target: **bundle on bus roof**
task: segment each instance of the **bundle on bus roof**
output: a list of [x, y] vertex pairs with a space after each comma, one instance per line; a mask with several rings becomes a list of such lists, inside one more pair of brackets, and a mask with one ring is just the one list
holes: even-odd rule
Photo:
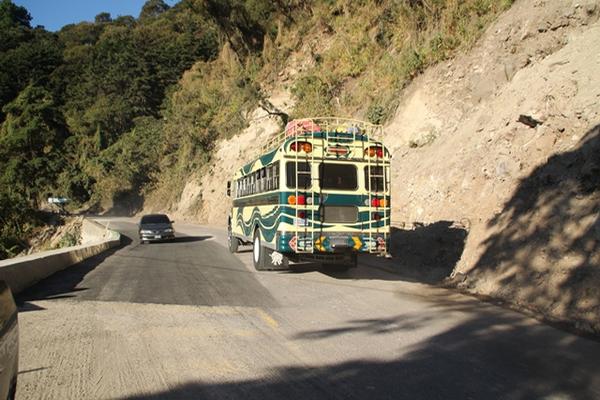
[[332, 117], [313, 117], [309, 118], [295, 119], [287, 123], [284, 131], [274, 137], [263, 146], [264, 151], [271, 149], [278, 146], [291, 137], [302, 136], [314, 136], [318, 134], [325, 134], [331, 137], [336, 135], [342, 137], [345, 135], [354, 138], [361, 136], [366, 136], [371, 139], [376, 140], [381, 139], [382, 133], [382, 126], [363, 121], [348, 118]]

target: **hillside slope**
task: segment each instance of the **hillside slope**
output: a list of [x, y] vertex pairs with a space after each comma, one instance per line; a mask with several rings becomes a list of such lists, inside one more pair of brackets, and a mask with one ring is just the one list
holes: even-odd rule
[[[503, 298], [516, 305], [532, 309], [550, 318], [575, 321], [581, 329], [599, 331], [600, 300], [598, 267], [600, 263], [599, 176], [600, 73], [599, 8], [594, 0], [553, 2], [520, 0], [499, 17], [470, 51], [427, 70], [401, 93], [398, 110], [386, 125], [386, 143], [393, 151], [393, 220], [397, 226], [411, 226], [416, 222], [428, 224], [440, 221], [459, 221], [468, 227], [469, 233], [461, 259], [455, 268], [451, 282], [472, 292]], [[168, 210], [178, 216], [216, 225], [224, 225], [229, 204], [223, 190], [232, 170], [258, 154], [260, 145], [280, 128], [277, 120], [258, 109], [249, 120], [251, 124], [241, 135], [217, 142], [210, 165], [188, 180], [180, 200]], [[294, 110], [294, 98], [288, 90], [314, 46], [306, 45], [289, 57], [290, 64], [280, 73], [269, 99], [285, 112]], [[522, 114], [540, 123], [534, 128], [518, 121]], [[398, 260], [406, 249], [394, 249]]]
[[[468, 221], [470, 231], [462, 257], [455, 269], [454, 282], [472, 292], [503, 298], [517, 305], [533, 309], [551, 318], [576, 320], [581, 329], [599, 331], [600, 292], [599, 209], [600, 76], [598, 6], [593, 2], [521, 2], [517, 3], [494, 24], [473, 51], [426, 73], [409, 88], [393, 121], [388, 127], [389, 143], [395, 150], [395, 193], [394, 217], [396, 221]], [[541, 122], [535, 129], [518, 121], [522, 114]]]

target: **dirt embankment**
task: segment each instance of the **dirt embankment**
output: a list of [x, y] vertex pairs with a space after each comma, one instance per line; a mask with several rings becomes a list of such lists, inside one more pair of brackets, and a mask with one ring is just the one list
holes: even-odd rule
[[[469, 230], [463, 252], [454, 268], [451, 282], [471, 292], [502, 298], [551, 318], [574, 321], [580, 329], [600, 332], [600, 223], [599, 219], [600, 189], [600, 40], [599, 5], [594, 0], [566, 1], [520, 0], [496, 21], [472, 50], [425, 72], [404, 91], [397, 113], [386, 127], [386, 143], [393, 153], [393, 220], [399, 225], [430, 224], [442, 221], [461, 221]], [[198, 177], [190, 180], [179, 204], [172, 211], [176, 216], [223, 226], [229, 204], [225, 196], [225, 182], [236, 169], [259, 153], [260, 145], [278, 129], [277, 121], [257, 111], [251, 125], [241, 136], [219, 143], [213, 163]], [[282, 109], [289, 110], [289, 96], [279, 93], [272, 101]], [[396, 249], [398, 254], [409, 251], [417, 269], [420, 257], [410, 249]], [[440, 241], [434, 240], [429, 245], [434, 249]]]
[[81, 233], [83, 217], [63, 217], [50, 214], [48, 224], [35, 230], [28, 241], [28, 246], [27, 250], [22, 252], [19, 256], [27, 255], [44, 251], [77, 245], [81, 243]]
[[599, 6], [594, 2], [573, 2], [519, 1], [495, 23], [472, 51], [425, 73], [408, 88], [396, 116], [388, 128], [388, 143], [395, 151], [394, 221], [466, 221], [470, 230], [462, 256], [454, 271], [454, 283], [469, 291], [501, 298], [549, 317], [574, 321], [580, 329], [600, 331], [600, 224], [599, 220], [600, 188], [600, 41]]

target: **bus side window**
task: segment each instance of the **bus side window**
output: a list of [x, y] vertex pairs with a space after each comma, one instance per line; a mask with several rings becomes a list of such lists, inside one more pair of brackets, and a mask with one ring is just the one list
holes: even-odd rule
[[278, 161], [273, 164], [273, 174], [274, 190], [279, 190], [280, 169], [280, 165], [279, 161]]
[[254, 194], [259, 193], [260, 191], [260, 175], [259, 171], [256, 171], [255, 176], [255, 183]]
[[273, 190], [273, 167], [274, 166], [270, 165], [266, 168], [267, 188], [268, 191]]
[[256, 187], [256, 193], [260, 193], [264, 190], [262, 190], [263, 183], [262, 174], [261, 170], [258, 170], [256, 173], [257, 186]]

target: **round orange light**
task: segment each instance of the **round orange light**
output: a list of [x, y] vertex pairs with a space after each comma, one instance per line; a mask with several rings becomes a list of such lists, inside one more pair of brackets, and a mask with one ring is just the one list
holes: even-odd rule
[[386, 203], [387, 203], [385, 199], [380, 199], [379, 202], [379, 206], [382, 207], [386, 207]]
[[302, 147], [303, 150], [307, 153], [313, 152], [312, 151], [312, 147], [311, 143], [305, 142]]
[[297, 204], [296, 203], [296, 197], [294, 195], [290, 195], [288, 198], [288, 204], [293, 205]]

